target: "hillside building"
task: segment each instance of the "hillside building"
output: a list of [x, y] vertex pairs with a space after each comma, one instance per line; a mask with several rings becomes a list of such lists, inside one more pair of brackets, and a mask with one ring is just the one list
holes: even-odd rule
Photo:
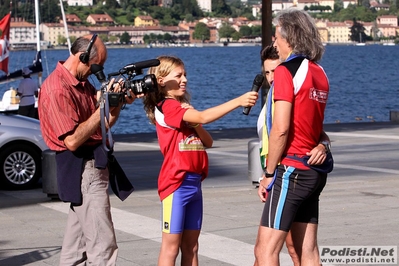
[[37, 44], [37, 39], [38, 37], [36, 33], [36, 27], [34, 24], [26, 22], [23, 18], [11, 18], [10, 27], [10, 39], [11, 49], [34, 49]]
[[197, 0], [197, 2], [202, 11], [207, 12], [212, 12], [212, 0]]
[[68, 5], [71, 6], [93, 6], [93, 0], [67, 0]]
[[[75, 14], [65, 14], [66, 23], [69, 25], [77, 25], [82, 23], [81, 19]], [[64, 23], [64, 22], [61, 18], [59, 22], [60, 23]]]
[[134, 21], [134, 26], [138, 27], [155, 26], [159, 24], [157, 20], [153, 19], [151, 16], [147, 16], [141, 15], [139, 16], [137, 16]]
[[107, 14], [89, 14], [85, 21], [93, 25], [106, 26], [110, 26], [114, 25], [114, 22], [112, 18]]

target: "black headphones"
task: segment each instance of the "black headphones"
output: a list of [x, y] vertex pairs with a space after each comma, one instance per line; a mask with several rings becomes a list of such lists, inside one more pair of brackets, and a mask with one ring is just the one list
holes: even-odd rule
[[94, 34], [91, 39], [85, 52], [81, 54], [80, 54], [79, 58], [82, 63], [87, 64], [89, 61], [90, 57], [90, 53], [93, 45], [97, 37], [97, 34]]

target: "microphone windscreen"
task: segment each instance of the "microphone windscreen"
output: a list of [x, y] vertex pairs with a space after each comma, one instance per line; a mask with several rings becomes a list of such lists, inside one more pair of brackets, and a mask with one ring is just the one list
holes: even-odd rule
[[150, 67], [154, 66], [158, 66], [160, 63], [161, 62], [157, 59], [149, 59], [151, 60], [147, 60], [134, 63], [130, 64], [125, 66], [124, 69], [129, 70], [136, 70]]

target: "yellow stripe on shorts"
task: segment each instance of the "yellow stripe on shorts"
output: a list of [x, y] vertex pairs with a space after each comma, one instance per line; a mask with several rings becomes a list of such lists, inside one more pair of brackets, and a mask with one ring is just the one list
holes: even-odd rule
[[170, 229], [171, 217], [172, 210], [173, 196], [174, 194], [172, 193], [162, 201], [163, 211], [163, 220], [162, 231], [165, 233], [170, 233]]

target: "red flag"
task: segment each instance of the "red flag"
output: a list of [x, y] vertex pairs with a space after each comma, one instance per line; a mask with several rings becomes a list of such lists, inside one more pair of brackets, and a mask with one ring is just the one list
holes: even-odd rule
[[10, 29], [11, 13], [8, 13], [0, 22], [0, 34], [1, 32], [0, 41], [0, 70], [2, 70], [6, 73], [8, 73], [8, 68], [9, 48]]

